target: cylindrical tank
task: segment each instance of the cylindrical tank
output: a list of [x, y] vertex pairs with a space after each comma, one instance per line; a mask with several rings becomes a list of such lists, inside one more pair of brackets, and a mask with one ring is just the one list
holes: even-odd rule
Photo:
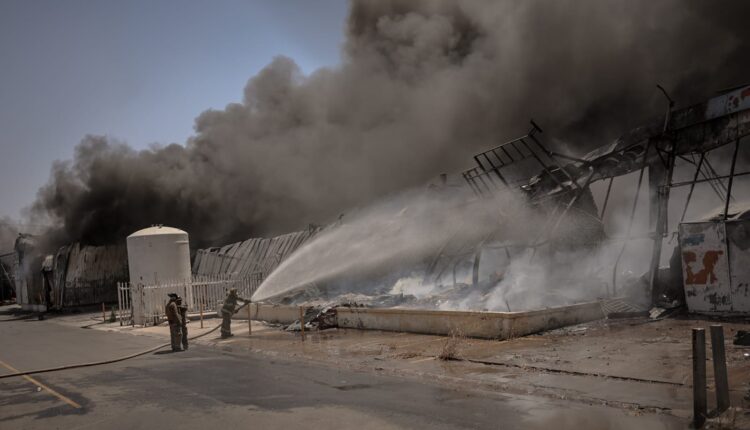
[[157, 225], [136, 232], [127, 237], [127, 248], [130, 280], [131, 284], [155, 285], [161, 283], [183, 282], [191, 280], [191, 269], [188, 233], [179, 229]]

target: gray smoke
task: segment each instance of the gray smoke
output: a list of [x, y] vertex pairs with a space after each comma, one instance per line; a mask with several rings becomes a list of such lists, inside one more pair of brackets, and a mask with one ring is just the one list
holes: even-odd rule
[[472, 153], [526, 132], [531, 116], [542, 125], [551, 142], [577, 155], [607, 142], [645, 119], [662, 114], [666, 104], [654, 84], [661, 83], [681, 105], [711, 96], [715, 90], [740, 83], [750, 75], [748, 51], [750, 28], [744, 22], [750, 3], [742, 1], [715, 2], [570, 0], [544, 1], [379, 1], [352, 1], [341, 65], [304, 75], [291, 58], [278, 57], [247, 83], [242, 102], [202, 113], [195, 121], [195, 134], [184, 146], [175, 144], [138, 151], [104, 137], [88, 136], [80, 143], [72, 161], [54, 163], [50, 182], [41, 189], [31, 211], [34, 219], [60, 226], [49, 234], [54, 242], [78, 240], [88, 243], [109, 243], [154, 222], [187, 229], [194, 244], [205, 245], [290, 231], [312, 223], [326, 223], [348, 209], [400, 189], [421, 184], [438, 173], [469, 167]]

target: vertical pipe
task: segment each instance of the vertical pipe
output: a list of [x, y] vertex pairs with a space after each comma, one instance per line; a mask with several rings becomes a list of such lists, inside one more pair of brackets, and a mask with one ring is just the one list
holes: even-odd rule
[[251, 318], [250, 311], [250, 304], [248, 301], [247, 308], [247, 334], [252, 336], [253, 332], [253, 319]]
[[305, 328], [304, 313], [303, 308], [301, 305], [299, 308], [299, 314], [301, 333], [301, 338], [303, 342], [305, 339]]
[[204, 328], [203, 317], [203, 303], [201, 300], [200, 305], [200, 327], [201, 329]]
[[701, 428], [705, 421], [707, 413], [706, 378], [706, 361], [705, 338], [705, 329], [701, 328], [692, 328], [692, 335], [693, 361], [693, 403], [694, 415], [693, 420], [695, 428]]
[[739, 137], [736, 141], [731, 166], [730, 175], [728, 181], [724, 213], [724, 220], [727, 219], [730, 202], [736, 163], [739, 147]]
[[[667, 166], [666, 173], [660, 165], [658, 170], [654, 168], [659, 164], [655, 163], [649, 166], [649, 185], [650, 189], [656, 191], [656, 203], [655, 212], [651, 201], [651, 215], [653, 217], [654, 228], [653, 243], [650, 266], [649, 267], [649, 286], [651, 289], [652, 305], [656, 303], [659, 297], [660, 292], [656, 287], [658, 279], [658, 272], [662, 254], [663, 240], [669, 231], [668, 216], [669, 201], [675, 162], [676, 159], [674, 147], [674, 143], [672, 143], [672, 149], [668, 155]], [[661, 178], [661, 186], [656, 180]], [[657, 177], [664, 174], [663, 178]], [[652, 173], [656, 177], [652, 179]]]
[[717, 412], [721, 413], [729, 408], [730, 404], [727, 372], [725, 350], [723, 327], [722, 325], [711, 325], [710, 329], [712, 349], [716, 395]]

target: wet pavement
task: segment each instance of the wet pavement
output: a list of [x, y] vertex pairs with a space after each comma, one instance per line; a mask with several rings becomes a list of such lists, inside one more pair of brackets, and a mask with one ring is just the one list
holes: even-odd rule
[[[689, 422], [692, 412], [690, 328], [707, 327], [713, 322], [706, 320], [670, 319], [656, 322], [641, 318], [595, 322], [511, 340], [497, 341], [375, 331], [336, 329], [307, 332], [304, 342], [299, 333], [285, 332], [279, 327], [253, 322], [252, 335], [248, 335], [248, 321], [234, 320], [232, 326], [235, 337], [221, 340], [216, 331], [192, 342], [223, 354], [292, 366], [312, 366], [388, 378], [481, 396], [475, 393], [488, 393], [515, 400], [530, 398], [538, 403], [565, 410], [594, 408], [605, 416], [613, 414], [657, 427], [683, 427]], [[741, 408], [738, 413], [742, 423], [747, 417], [750, 361], [744, 355], [750, 348], [731, 345], [735, 330], [749, 328], [747, 323], [724, 323], [732, 405]], [[119, 339], [148, 339], [150, 344], [168, 340], [168, 328], [164, 326], [137, 328], [99, 323], [89, 328], [101, 332], [116, 332]], [[219, 319], [206, 319], [201, 330], [199, 320], [189, 323], [190, 336], [208, 332], [219, 324]], [[54, 320], [55, 324], [78, 328], [95, 316], [70, 316]], [[455, 350], [450, 361], [436, 358], [450, 348]], [[710, 349], [708, 344], [709, 392], [712, 388]], [[709, 409], [714, 401], [709, 394]]]
[[[228, 351], [258, 353], [279, 359], [301, 360], [355, 370], [435, 382], [453, 387], [470, 386], [492, 391], [516, 394], [528, 394], [590, 405], [605, 405], [638, 414], [647, 413], [666, 415], [688, 420], [692, 414], [691, 357], [691, 327], [708, 327], [712, 320], [672, 319], [653, 321], [643, 318], [594, 322], [531, 336], [503, 341], [459, 338], [449, 340], [445, 337], [405, 333], [336, 329], [307, 333], [304, 343], [299, 333], [291, 333], [255, 321], [250, 337], [246, 321], [233, 321], [234, 337], [225, 341], [211, 335], [196, 342]], [[747, 323], [724, 323], [732, 406], [750, 408], [747, 397], [750, 387], [750, 361], [744, 354], [750, 352], [750, 348], [731, 345], [735, 330], [749, 328]], [[133, 333], [167, 337], [166, 327], [134, 329]], [[454, 361], [437, 359], [448, 343], [452, 343], [456, 350]], [[709, 393], [713, 389], [710, 343], [707, 347]], [[217, 325], [218, 320], [205, 320], [206, 327]], [[709, 410], [713, 404], [713, 397], [709, 394]]]
[[[234, 323], [235, 338], [220, 341], [214, 332], [193, 343], [189, 351], [181, 353], [156, 352], [134, 359], [112, 364], [37, 375], [32, 380], [21, 378], [0, 379], [0, 428], [172, 428], [240, 427], [275, 428], [333, 426], [367, 429], [410, 428], [651, 428], [684, 428], [686, 420], [662, 410], [637, 409], [567, 397], [563, 392], [547, 393], [527, 385], [525, 393], [511, 372], [470, 362], [436, 360], [433, 354], [442, 351], [446, 338], [395, 333], [334, 330], [308, 334], [304, 343], [298, 333], [289, 333], [254, 322], [252, 338], [247, 335], [247, 322]], [[91, 315], [0, 323], [0, 344], [9, 346], [0, 351], [0, 360], [23, 370], [69, 363], [77, 351], [84, 361], [104, 359], [161, 343], [166, 339], [166, 326], [135, 329], [114, 324], [98, 324], [82, 330], [81, 325], [91, 325]], [[219, 320], [206, 320], [204, 330], [197, 321], [190, 324], [192, 333], [206, 332]], [[456, 340], [460, 343], [476, 346], [473, 340]]]

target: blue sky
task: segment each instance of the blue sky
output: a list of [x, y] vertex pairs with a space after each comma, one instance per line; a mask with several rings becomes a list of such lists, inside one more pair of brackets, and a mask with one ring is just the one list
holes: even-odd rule
[[85, 134], [106, 134], [141, 149], [152, 143], [183, 143], [192, 132], [194, 117], [208, 108], [223, 108], [227, 103], [241, 101], [244, 83], [276, 55], [285, 55], [294, 59], [306, 73], [323, 66], [334, 66], [339, 62], [347, 9], [347, 0], [307, 1], [303, 0], [267, 1], [205, 1], [183, 0], [122, 1], [106, 0], [27, 1], [3, 0], [0, 4], [0, 215], [18, 217], [21, 208], [31, 203], [38, 188], [47, 181], [52, 160], [72, 158], [74, 147]]

